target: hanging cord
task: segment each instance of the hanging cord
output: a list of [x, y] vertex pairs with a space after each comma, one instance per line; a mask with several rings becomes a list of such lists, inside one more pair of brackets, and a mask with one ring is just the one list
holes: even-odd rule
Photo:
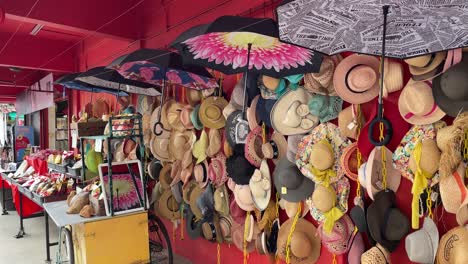
[[429, 217], [434, 220], [434, 216], [432, 210], [432, 190], [430, 187], [426, 189], [427, 195], [426, 203], [428, 212], [428, 217]]
[[333, 264], [337, 264], [337, 259], [335, 254], [333, 254], [333, 258], [332, 262]]
[[[382, 181], [383, 190], [387, 190], [387, 176], [386, 159], [386, 155], [385, 146], [383, 146], [381, 150], [382, 162], [382, 169], [383, 183]], [[385, 127], [383, 122], [379, 123], [380, 133], [380, 138], [379, 136], [380, 141], [383, 141], [385, 139], [384, 130]]]
[[221, 258], [220, 254], [221, 255], [220, 253], [221, 247], [219, 242], [217, 245], [217, 264], [220, 264], [221, 262]]
[[[357, 131], [356, 138], [359, 138], [359, 136], [361, 132], [361, 121], [360, 123], [361, 117], [361, 107], [358, 103], [356, 113], [357, 111], [356, 119], [357, 117]], [[362, 164], [362, 155], [358, 147], [357, 149], [357, 170], [358, 168], [358, 171]], [[361, 198], [361, 185], [359, 180], [357, 180], [356, 195], [360, 200]]]
[[267, 143], [266, 128], [265, 124], [266, 123], [262, 122], [262, 143], [265, 144]]
[[250, 228], [250, 211], [248, 211], [246, 215], [244, 229], [243, 246], [243, 263], [246, 264], [248, 263], [247, 243], [247, 238]]
[[292, 238], [292, 236], [295, 230], [297, 223], [297, 222], [300, 217], [302, 210], [302, 203], [299, 203], [298, 209], [294, 218], [293, 223], [290, 230], [286, 243], [286, 263], [288, 264], [292, 263], [290, 261], [290, 245]]
[[181, 241], [184, 240], [184, 205], [182, 202], [180, 213], [180, 219], [181, 217], [180, 226], [181, 224], [180, 233], [180, 239]]
[[[468, 130], [467, 128], [464, 132], [464, 138], [463, 155], [464, 161], [467, 162], [468, 160]], [[465, 173], [465, 177], [468, 178], [468, 167], [467, 165]]]

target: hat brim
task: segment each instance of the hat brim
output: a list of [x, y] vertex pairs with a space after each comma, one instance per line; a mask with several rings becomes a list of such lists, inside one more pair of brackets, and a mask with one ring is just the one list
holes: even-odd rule
[[192, 211], [190, 207], [186, 207], [188, 208], [185, 208], [185, 213], [186, 229], [188, 234], [191, 239], [196, 239], [202, 236], [202, 226], [201, 221], [196, 221], [196, 218]]
[[351, 159], [352, 161], [354, 155], [357, 155], [357, 150], [358, 150], [356, 141], [345, 148], [343, 150], [340, 160], [341, 167], [348, 178], [354, 181], [358, 181], [358, 169], [360, 168], [356, 168], [356, 171], [352, 171], [350, 167], [351, 167]]
[[[212, 129], [220, 129], [224, 127], [226, 123], [226, 120], [222, 114], [222, 110], [228, 105], [228, 103], [223, 97], [219, 97], [211, 96], [204, 100], [201, 105], [199, 111], [199, 118], [202, 124], [206, 127]], [[205, 112], [210, 105], [214, 105], [220, 109], [220, 115], [218, 119], [217, 120], [213, 120], [208, 117], [205, 113]]]
[[448, 115], [452, 117], [456, 117], [461, 111], [468, 110], [468, 100], [461, 100], [457, 101], [449, 98], [443, 91], [441, 83], [443, 75], [442, 75], [435, 78], [432, 83], [432, 90], [434, 99], [439, 108]]
[[[284, 158], [279, 161], [275, 170], [273, 174], [273, 180], [276, 190], [280, 195], [281, 198], [289, 202], [299, 202], [308, 198], [313, 192], [315, 188], [315, 183], [311, 180], [303, 176], [297, 168], [295, 164]], [[282, 187], [280, 177], [287, 177], [291, 175], [283, 175], [280, 171], [288, 168], [288, 167], [292, 168], [297, 172], [298, 176], [303, 178], [302, 182], [297, 189], [287, 189], [286, 193], [282, 192]]]
[[[180, 218], [180, 214], [178, 209], [179, 205], [173, 196], [171, 190], [166, 190], [161, 196], [158, 203], [158, 210], [162, 217], [163, 217], [169, 220], [175, 220]], [[173, 211], [169, 208], [173, 206], [177, 206], [177, 210]]]
[[275, 164], [281, 159], [286, 156], [286, 154], [288, 150], [288, 144], [286, 138], [282, 135], [280, 133], [274, 132], [271, 137], [270, 140], [275, 142], [278, 149], [278, 153], [277, 158], [272, 159]]
[[[404, 101], [404, 95], [406, 87], [405, 87], [400, 95], [398, 102], [398, 105], [399, 111], [403, 119], [407, 122], [414, 125], [425, 125], [434, 123], [442, 119], [446, 114], [440, 107], [436, 106], [433, 112], [432, 112], [428, 115], [418, 116], [420, 115], [413, 115], [409, 118], [404, 117], [411, 112], [408, 108]], [[433, 90], [429, 86], [428, 90], [429, 89]]]
[[437, 53], [436, 53], [434, 58], [430, 64], [428, 66], [424, 67], [417, 67], [410, 65], [409, 66], [410, 73], [413, 75], [422, 75], [430, 72], [437, 68], [439, 65], [443, 63], [447, 55], [447, 53], [445, 52], [439, 52]]
[[[375, 183], [382, 179], [378, 176], [382, 176], [382, 169], [377, 167], [381, 165], [382, 153], [382, 149], [380, 147], [376, 147], [370, 154], [366, 167], [366, 173], [365, 171], [366, 179], [366, 185], [365, 187], [370, 198], [374, 201], [374, 196], [379, 192], [383, 190], [376, 186], [375, 187]], [[386, 165], [388, 175], [387, 176], [387, 188], [393, 191], [393, 192], [397, 192], [401, 182], [401, 175], [399, 171], [393, 167], [392, 161], [392, 157], [393, 153], [387, 148], [383, 146], [386, 156]]]

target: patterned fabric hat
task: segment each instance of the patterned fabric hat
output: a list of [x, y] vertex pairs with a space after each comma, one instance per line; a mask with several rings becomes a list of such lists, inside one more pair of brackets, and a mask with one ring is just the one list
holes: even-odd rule
[[329, 252], [335, 255], [339, 255], [344, 254], [349, 251], [349, 242], [354, 230], [354, 225], [349, 216], [345, 215], [338, 220], [335, 224], [331, 233], [327, 233], [327, 232], [323, 230], [323, 225], [319, 225], [318, 231], [322, 241], [322, 245], [327, 248]]

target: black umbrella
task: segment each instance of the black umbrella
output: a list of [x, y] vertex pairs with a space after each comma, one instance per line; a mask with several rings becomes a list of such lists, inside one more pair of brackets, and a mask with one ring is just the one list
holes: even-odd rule
[[61, 77], [53, 83], [61, 85], [69, 89], [79, 90], [83, 91], [100, 93], [101, 92], [111, 94], [117, 96], [128, 96], [128, 94], [122, 91], [120, 91], [112, 89], [101, 87], [96, 86], [76, 80], [74, 79], [77, 77], [82, 73], [71, 73], [73, 74], [68, 74]]
[[96, 86], [125, 91], [125, 92], [132, 93], [154, 96], [160, 95], [160, 92], [152, 85], [148, 83], [123, 78], [117, 71], [103, 67], [95, 67], [77, 76], [75, 79], [76, 80]]

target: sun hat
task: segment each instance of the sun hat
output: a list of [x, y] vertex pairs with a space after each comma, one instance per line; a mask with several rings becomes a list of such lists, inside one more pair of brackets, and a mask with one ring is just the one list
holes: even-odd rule
[[180, 182], [181, 180], [182, 164], [181, 166], [182, 162], [178, 160], [176, 160], [173, 164], [172, 162], [172, 167], [170, 175], [172, 180], [170, 184], [171, 187]]
[[220, 215], [219, 218], [219, 223], [221, 231], [222, 236], [224, 241], [228, 243], [232, 243], [232, 238], [231, 234], [232, 232], [233, 220], [231, 216], [229, 215], [225, 215], [227, 216]]
[[249, 185], [240, 185], [236, 184], [234, 191], [233, 190], [235, 200], [238, 205], [242, 210], [247, 211], [254, 211], [255, 209], [255, 205]]
[[288, 136], [287, 141], [288, 144], [286, 156], [289, 161], [295, 164], [296, 162], [296, 156], [298, 148], [298, 145], [304, 136], [305, 135], [290, 135], [292, 136]]
[[453, 172], [452, 174], [441, 178], [439, 184], [439, 190], [443, 206], [446, 211], [450, 213], [455, 214], [465, 200], [468, 195], [468, 190], [464, 183], [466, 169], [466, 165], [464, 162], [460, 162], [458, 169]]
[[181, 132], [185, 130], [185, 128], [181, 120], [181, 113], [183, 109], [184, 105], [177, 102], [173, 102], [168, 106], [167, 111], [167, 115], [166, 117], [170, 126], [168, 127], [180, 132]]
[[166, 190], [170, 188], [170, 185], [172, 181], [171, 174], [172, 168], [172, 164], [170, 163], [168, 163], [164, 165], [160, 172], [159, 177], [159, 182], [161, 183], [161, 187]]
[[[156, 122], [160, 121], [163, 125], [163, 126], [166, 130], [170, 130], [172, 128], [171, 127], [167, 119], [167, 110], [169, 106], [176, 102], [172, 99], [168, 99], [163, 105], [158, 107], [153, 110], [151, 117], [150, 125], [153, 132], [154, 134], [154, 126]], [[161, 117], [159, 120], [159, 113], [161, 110]]]
[[254, 203], [257, 209], [264, 211], [267, 207], [269, 203], [271, 196], [271, 190], [272, 186], [270, 173], [268, 165], [266, 160], [262, 160], [260, 167], [260, 169], [256, 169], [250, 179], [249, 185]]
[[377, 245], [371, 248], [362, 254], [360, 259], [362, 264], [391, 264], [391, 261], [390, 252], [381, 245], [377, 243]]
[[310, 113], [314, 116], [318, 116], [321, 123], [324, 123], [337, 118], [339, 113], [342, 109], [343, 101], [340, 97], [336, 96], [330, 96], [315, 94], [312, 98], [308, 103]]
[[152, 139], [150, 141], [150, 150], [154, 157], [161, 161], [171, 162], [174, 158], [170, 155], [169, 150], [169, 145], [171, 133], [169, 131], [163, 130], [163, 132], [160, 136], [152, 135]]
[[227, 182], [228, 179], [226, 169], [226, 158], [223, 153], [219, 152], [215, 157], [211, 158], [211, 161], [208, 167], [208, 177], [212, 184], [218, 187], [222, 185]]
[[383, 97], [385, 98], [387, 97], [389, 93], [397, 92], [403, 88], [403, 67], [402, 63], [386, 58], [385, 57], [384, 70], [384, 82]]
[[180, 218], [180, 214], [179, 209], [180, 204], [177, 202], [171, 191], [172, 190], [165, 190], [161, 196], [158, 203], [158, 211], [163, 218], [170, 220], [175, 220]]
[[464, 202], [463, 202], [457, 211], [456, 216], [457, 222], [460, 226], [464, 226], [468, 224], [468, 198], [465, 198]]
[[220, 129], [224, 127], [226, 122], [225, 118], [222, 114], [223, 109], [227, 106], [228, 102], [222, 97], [210, 96], [204, 100], [201, 104], [199, 111], [199, 117], [201, 122], [205, 127], [215, 129]]
[[233, 196], [230, 201], [229, 208], [229, 210], [233, 219], [236, 223], [243, 224], [245, 221], [246, 211], [242, 210], [238, 205], [235, 200]]
[[176, 160], [180, 160], [181, 162], [184, 158], [184, 155], [189, 152], [191, 156], [191, 154], [193, 145], [194, 144], [196, 140], [196, 136], [193, 130], [184, 130], [183, 132], [175, 131], [171, 133], [171, 136], [169, 140], [169, 144], [168, 149], [170, 154], [171, 153]]
[[229, 214], [229, 194], [228, 194], [226, 186], [224, 184], [214, 190], [214, 207], [217, 212], [221, 215], [224, 216], [228, 216]]
[[363, 239], [362, 234], [358, 232], [354, 232], [350, 240], [349, 244], [349, 250], [347, 259], [347, 263], [350, 264], [361, 264], [361, 257], [365, 250], [364, 240]]
[[221, 149], [221, 135], [218, 129], [210, 129], [209, 133], [208, 134], [208, 142], [209, 144], [205, 151], [207, 156], [210, 157], [214, 157]]
[[274, 171], [273, 175], [275, 187], [281, 198], [287, 201], [292, 202], [298, 202], [306, 199], [314, 192], [315, 183], [311, 180], [303, 176], [303, 175], [299, 170], [296, 165], [285, 158], [282, 158], [277, 164]]
[[190, 114], [190, 119], [193, 126], [196, 130], [201, 130], [203, 129], [203, 125], [200, 120], [199, 118], [199, 114], [200, 104], [197, 104], [193, 110]]
[[213, 217], [213, 220], [205, 222], [202, 223], [202, 231], [204, 238], [210, 242], [215, 242], [219, 244], [223, 243], [222, 229], [221, 231], [219, 216], [215, 214]]
[[262, 123], [263, 122], [268, 127], [273, 127], [272, 122], [272, 117], [271, 113], [274, 106], [278, 101], [279, 100], [273, 99], [264, 99], [263, 97], [259, 97], [256, 107], [256, 114], [258, 118], [258, 124]]
[[318, 229], [318, 233], [321, 239], [322, 245], [331, 253], [335, 255], [341, 255], [347, 253], [350, 248], [350, 244], [349, 243], [354, 231], [354, 225], [348, 215], [345, 215], [335, 222], [330, 234], [323, 230], [323, 225], [320, 225]]
[[357, 135], [358, 129], [359, 126], [363, 127], [365, 123], [366, 122], [365, 117], [362, 113], [358, 119], [357, 106], [352, 104], [346, 108], [341, 111], [338, 116], [338, 126], [340, 130], [342, 136], [353, 139], [357, 139]]
[[417, 82], [410, 80], [403, 90], [399, 98], [398, 105], [401, 116], [409, 123], [417, 125], [421, 125], [430, 124], [440, 120], [446, 115], [437, 105], [434, 100], [430, 86], [424, 82]]
[[409, 59], [404, 60], [409, 66], [410, 73], [413, 75], [421, 75], [432, 71], [435, 69], [444, 62], [447, 52], [438, 52], [436, 53], [428, 54], [411, 58]]
[[196, 165], [193, 170], [193, 173], [195, 180], [201, 188], [204, 188], [208, 183], [208, 170], [209, 166], [207, 161], [205, 160], [199, 164]]
[[201, 220], [202, 222], [206, 222], [213, 221], [213, 216], [215, 215], [214, 202], [214, 192], [212, 184], [208, 184], [201, 195], [197, 198], [196, 203], [201, 212], [203, 216]]
[[468, 232], [467, 227], [455, 227], [442, 236], [441, 240], [440, 240], [436, 259], [436, 263], [441, 264], [449, 264], [468, 263], [468, 254], [466, 254], [468, 246]]
[[258, 226], [260, 230], [269, 229], [274, 220], [277, 219], [276, 212], [276, 203], [271, 200], [270, 200], [266, 209], [262, 212], [258, 210], [254, 211], [258, 225]]
[[185, 203], [188, 204], [190, 203], [190, 197], [191, 191], [196, 187], [194, 186], [198, 185], [196, 181], [194, 180], [190, 180], [186, 185], [182, 187], [182, 196]]
[[340, 163], [341, 167], [344, 172], [344, 173], [349, 179], [354, 181], [358, 181], [358, 166], [357, 153], [358, 151], [357, 142], [354, 142], [344, 148], [342, 154], [340, 158]]
[[293, 226], [294, 219], [290, 219], [282, 224], [278, 234], [277, 245], [277, 251], [278, 255], [281, 260], [286, 260], [286, 250], [288, 237], [291, 237], [289, 246], [290, 252], [290, 264], [314, 263], [319, 259], [321, 246], [320, 238], [316, 234], [317, 231], [314, 225], [306, 220], [299, 218], [296, 223], [291, 236], [290, 233]]
[[178, 202], [176, 203], [181, 204], [183, 200], [182, 197], [182, 183], [180, 182], [176, 184], [172, 186], [171, 185], [171, 189], [174, 199]]
[[[400, 185], [401, 180], [401, 176], [400, 172], [393, 167], [391, 158], [393, 153], [387, 148], [384, 146], [382, 147], [375, 147], [369, 156], [366, 167], [366, 181], [365, 187], [368, 194], [371, 199], [374, 200], [374, 195], [380, 191], [384, 190], [382, 169], [385, 164], [387, 173], [387, 178], [386, 176], [387, 183], [386, 187], [396, 193]], [[386, 162], [384, 165], [382, 162], [382, 151], [385, 151]]]
[[234, 147], [234, 151], [233, 155], [226, 160], [226, 166], [227, 176], [233, 180], [237, 184], [244, 185], [248, 185], [251, 177], [255, 169], [255, 167], [245, 158], [244, 151], [244, 145], [239, 144]]
[[248, 121], [250, 130], [252, 130], [259, 126], [259, 119], [257, 113], [257, 104], [259, 100], [260, 96], [258, 94], [252, 101], [250, 105], [246, 110], [247, 120]]
[[186, 224], [186, 230], [190, 238], [194, 240], [202, 236], [202, 222], [200, 221], [196, 221], [196, 218], [191, 210], [192, 209], [188, 206], [184, 206], [184, 216]]
[[192, 163], [187, 167], [182, 169], [180, 173], [180, 178], [184, 187], [189, 182], [192, 176], [193, 172], [194, 164]]
[[208, 146], [208, 136], [205, 130], [202, 130], [200, 137], [194, 144], [192, 150], [192, 155], [197, 159], [196, 164], [199, 164], [205, 160], [206, 160], [207, 157], [206, 150]]
[[309, 212], [310, 211], [310, 207], [303, 201], [295, 202], [290, 202], [284, 199], [280, 199], [278, 203], [279, 207], [286, 212], [287, 217], [290, 218], [294, 218], [298, 212], [300, 210], [301, 210], [300, 215], [300, 217], [304, 218]]
[[413, 262], [426, 264], [430, 264], [434, 263], [437, 251], [439, 240], [439, 233], [437, 227], [431, 218], [427, 217], [424, 220], [424, 224], [422, 228], [408, 235], [405, 240], [405, 248], [409, 259]]
[[[243, 119], [242, 111], [235, 111], [229, 115], [226, 120], [225, 133], [225, 135], [226, 139], [231, 147], [233, 147], [237, 144], [236, 141], [236, 126], [239, 122], [239, 120]], [[249, 132], [250, 131], [242, 131], [244, 130], [240, 131], [246, 133], [244, 134], [238, 135], [238, 137], [242, 139], [246, 138]]]
[[322, 63], [320, 67], [320, 71], [317, 73], [308, 73], [304, 75], [304, 86], [308, 91], [313, 93], [318, 94], [333, 96], [337, 96], [333, 83], [333, 77], [336, 67], [342, 59], [343, 59], [341, 55], [336, 55], [332, 56], [324, 56]]
[[309, 132], [319, 123], [319, 118], [311, 114], [307, 105], [313, 96], [303, 88], [300, 87], [295, 90], [290, 90], [278, 99], [271, 110], [271, 123], [274, 130], [284, 135], [304, 134]]
[[190, 118], [191, 112], [193, 111], [193, 107], [189, 105], [184, 105], [180, 114], [180, 118], [181, 122], [185, 129], [193, 129], [194, 127], [192, 122]]
[[379, 87], [378, 83], [379, 77], [379, 60], [375, 57], [367, 55], [362, 55], [354, 54], [347, 57], [340, 62], [336, 68], [333, 78], [333, 81], [336, 92], [343, 100], [353, 104], [360, 104], [368, 102], [375, 98], [379, 92]]
[[380, 244], [389, 251], [392, 252], [396, 249], [401, 239], [406, 236], [410, 228], [409, 222], [407, 218], [396, 206], [395, 201], [396, 197], [394, 192], [391, 189], [386, 191], [381, 191], [376, 194], [374, 202], [370, 204], [367, 210], [367, 221], [370, 234], [375, 241]]
[[202, 98], [203, 98], [202, 93], [201, 91], [194, 89], [186, 89], [186, 94], [185, 92], [187, 102], [193, 107], [201, 102]]
[[240, 224], [235, 221], [233, 222], [231, 235], [233, 243], [239, 250], [243, 251], [244, 249], [244, 243], [245, 223], [246, 221], [247, 222], [248, 226], [248, 230], [249, 230], [247, 238], [251, 237], [245, 241], [246, 243], [246, 252], [249, 253], [255, 250], [255, 239], [251, 239], [255, 236], [256, 239], [257, 234], [260, 232], [256, 224], [253, 220], [253, 217], [249, 217], [248, 216], [247, 221], [245, 216], [244, 219], [242, 223]]
[[237, 109], [232, 105], [234, 104], [229, 103], [223, 110], [223, 115], [226, 120], [227, 120], [228, 116], [231, 114], [236, 111], [239, 111], [239, 109]]
[[244, 146], [245, 156], [248, 161], [257, 168], [260, 167], [261, 161], [262, 161], [264, 157], [262, 151], [262, 126], [261, 128], [260, 126], [249, 132]]
[[313, 129], [311, 133], [303, 138], [298, 145], [298, 150], [296, 156], [296, 164], [303, 174], [317, 183], [327, 185], [337, 181], [345, 175], [340, 165], [340, 156], [344, 148], [352, 142], [342, 136], [337, 126], [331, 123], [323, 123]]
[[287, 152], [288, 144], [285, 137], [275, 131], [272, 134], [269, 141], [266, 143], [262, 145], [262, 153], [265, 159], [272, 159], [275, 165], [281, 158], [285, 157]]
[[159, 160], [155, 159], [153, 159], [148, 165], [148, 174], [150, 177], [151, 178], [158, 181], [159, 179], [159, 175], [162, 168], [163, 167], [161, 162]]
[[203, 218], [203, 214], [201, 210], [198, 206], [197, 202], [198, 198], [202, 195], [205, 189], [200, 188], [199, 184], [198, 186], [197, 184], [192, 190], [190, 193], [189, 200], [189, 204], [192, 211], [198, 220], [200, 220]]

